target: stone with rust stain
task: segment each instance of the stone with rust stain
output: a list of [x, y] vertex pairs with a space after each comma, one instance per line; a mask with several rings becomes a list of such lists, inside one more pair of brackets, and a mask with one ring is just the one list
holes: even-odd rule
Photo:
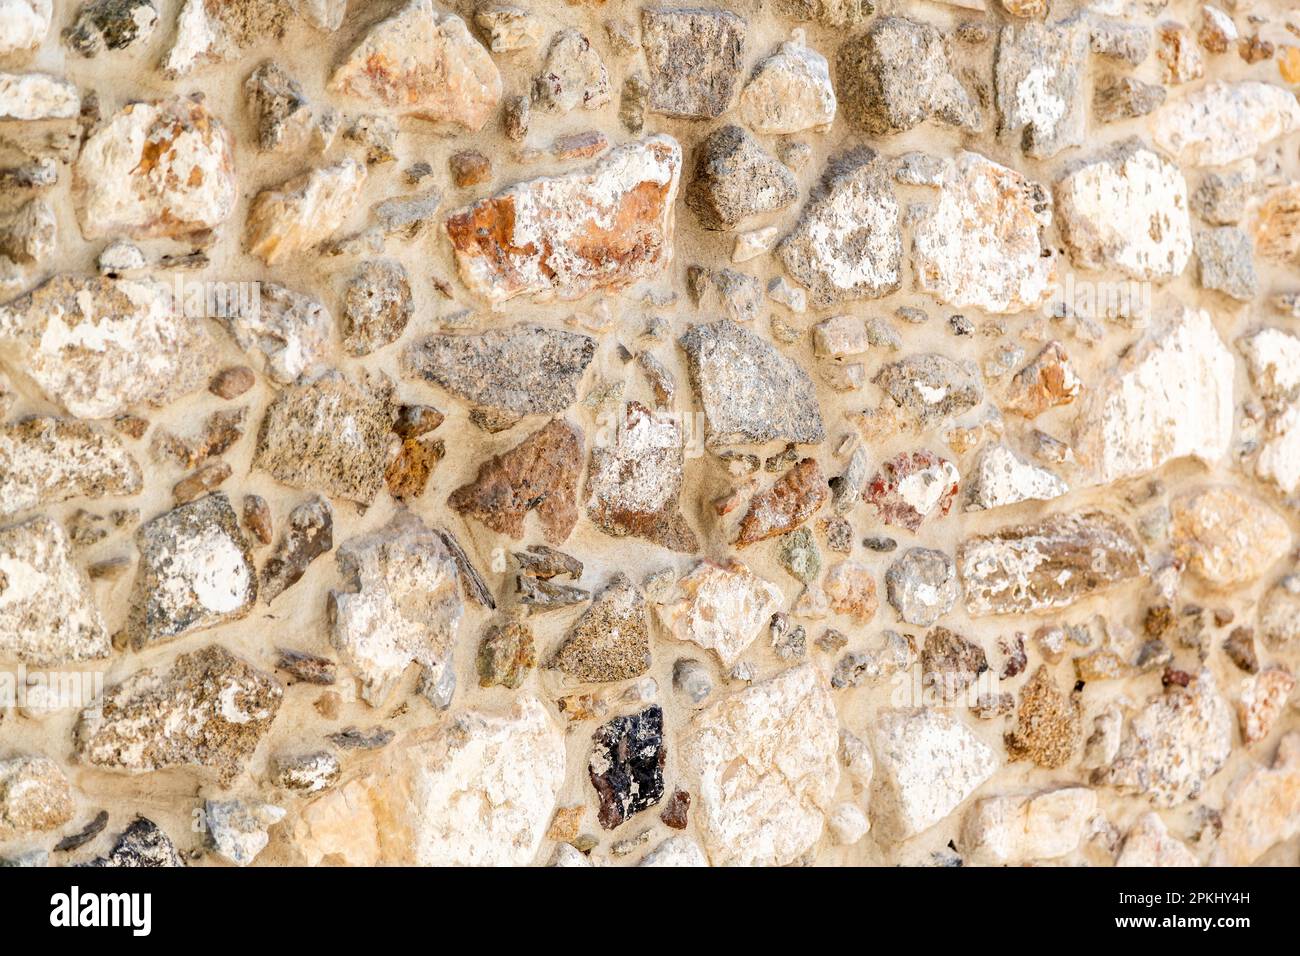
[[182, 238], [213, 229], [227, 220], [234, 211], [238, 192], [231, 133], [198, 98], [176, 98], [168, 100], [128, 104], [86, 139], [73, 170], [73, 197], [83, 237]]
[[515, 618], [491, 625], [480, 642], [476, 661], [480, 687], [502, 686], [510, 689], [516, 689], [521, 686], [529, 670], [536, 666], [537, 659], [532, 632], [526, 622]]
[[900, 453], [882, 464], [881, 468], [868, 482], [863, 494], [864, 500], [875, 507], [879, 518], [887, 524], [906, 528], [915, 533], [930, 514], [947, 515], [958, 492], [960, 475], [953, 463], [923, 449], [917, 451]]
[[618, 429], [612, 446], [597, 446], [592, 449], [591, 464], [586, 486], [588, 516], [604, 532], [616, 537], [637, 536], [674, 551], [690, 553], [698, 549], [697, 537], [681, 512], [679, 498], [682, 486], [684, 450], [680, 426], [667, 415], [658, 416], [638, 403], [628, 402], [624, 411], [622, 426]]
[[255, 669], [217, 644], [179, 656], [165, 673], [145, 667], [106, 690], [99, 710], [85, 712], [75, 728], [76, 758], [88, 767], [141, 773], [181, 766], [203, 767], [215, 773], [223, 785], [232, 783], [269, 729], [282, 703], [283, 689], [274, 678]]
[[627, 576], [619, 572], [578, 620], [548, 665], [583, 683], [620, 681], [640, 676], [649, 669], [651, 658], [646, 603], [643, 595]]
[[1051, 341], [1044, 346], [1037, 355], [1012, 378], [1002, 404], [1005, 409], [1027, 418], [1034, 418], [1051, 408], [1072, 403], [1079, 396], [1083, 386], [1064, 346], [1058, 341]]
[[524, 535], [524, 518], [529, 511], [536, 510], [546, 539], [558, 545], [568, 537], [577, 521], [576, 490], [581, 467], [583, 440], [580, 431], [563, 419], [553, 419], [518, 445], [482, 464], [474, 481], [455, 490], [448, 499], [450, 507], [462, 514], [476, 519], [495, 532], [517, 539]]
[[347, 159], [331, 165], [315, 168], [258, 193], [250, 204], [245, 230], [245, 249], [269, 265], [300, 254], [330, 237], [344, 222], [359, 198], [367, 177], [366, 167], [356, 160]]
[[741, 521], [736, 543], [743, 546], [783, 534], [801, 525], [831, 499], [830, 487], [816, 459], [806, 457], [790, 469], [766, 491], [755, 495]]
[[1082, 714], [1078, 698], [1059, 689], [1046, 665], [1039, 667], [1021, 689], [1016, 728], [1004, 736], [1008, 757], [1013, 761], [1026, 760], [1048, 769], [1059, 769], [1071, 761], [1082, 742]]
[[503, 92], [500, 73], [487, 50], [474, 38], [460, 16], [436, 11], [431, 0], [412, 0], [399, 11], [373, 26], [345, 58], [330, 78], [330, 89], [398, 113], [449, 127], [475, 131], [482, 128], [494, 112]]
[[431, 474], [446, 453], [445, 442], [441, 439], [417, 437], [404, 439], [385, 469], [385, 480], [390, 494], [396, 499], [403, 500], [418, 497], [424, 492]]
[[1131, 530], [1118, 517], [1096, 511], [1079, 514], [1055, 514], [1036, 523], [1007, 527], [993, 533], [967, 538], [958, 549], [957, 562], [963, 584], [967, 611], [972, 615], [1026, 613], [1068, 606], [1084, 598], [1145, 575], [1146, 567], [1142, 546]]
[[670, 136], [658, 135], [618, 147], [588, 168], [556, 176], [524, 181], [452, 214], [445, 223], [462, 281], [476, 295], [495, 305], [523, 294], [540, 301], [577, 299], [597, 290], [616, 291], [641, 280], [659, 276], [671, 258], [676, 196], [682, 161], [681, 148]]

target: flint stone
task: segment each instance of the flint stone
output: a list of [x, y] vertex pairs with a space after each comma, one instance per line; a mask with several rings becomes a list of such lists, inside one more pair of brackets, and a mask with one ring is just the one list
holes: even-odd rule
[[615, 718], [602, 726], [593, 736], [594, 746], [589, 759], [588, 774], [599, 801], [598, 819], [603, 829], [614, 830], [633, 815], [659, 803], [664, 793], [663, 770], [667, 755], [663, 737], [663, 713], [660, 707], [652, 706], [639, 713]]
[[593, 165], [573, 172], [521, 182], [452, 214], [445, 223], [462, 280], [474, 294], [495, 305], [523, 294], [540, 301], [577, 299], [597, 290], [615, 291], [660, 274], [672, 256], [673, 214], [682, 162], [681, 147], [670, 136], [658, 135], [615, 148]]

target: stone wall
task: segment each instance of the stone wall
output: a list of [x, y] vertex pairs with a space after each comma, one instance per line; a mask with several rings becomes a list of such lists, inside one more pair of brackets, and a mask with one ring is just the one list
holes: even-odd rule
[[1266, 0], [1214, 7], [1179, 0], [729, 1], [727, 7], [639, 3], [302, 0], [0, 0], [0, 859], [31, 863], [716, 865], [1298, 863], [1300, 730], [1292, 672], [1300, 658], [1300, 577], [1295, 574], [1300, 447], [1300, 12]]

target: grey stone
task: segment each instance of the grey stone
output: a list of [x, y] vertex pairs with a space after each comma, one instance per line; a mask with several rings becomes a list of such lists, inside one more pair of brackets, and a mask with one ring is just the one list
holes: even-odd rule
[[702, 704], [712, 692], [713, 686], [708, 670], [700, 661], [692, 658], [680, 658], [674, 663], [673, 674], [673, 683], [676, 690], [685, 696], [691, 704]]
[[744, 19], [731, 12], [716, 8], [645, 8], [642, 13], [642, 42], [650, 77], [650, 107], [653, 111], [681, 118], [709, 119], [720, 116], [730, 105], [740, 80], [744, 62], [744, 44], [747, 26]]
[[955, 563], [945, 552], [918, 547], [909, 549], [889, 567], [885, 577], [888, 601], [905, 623], [928, 628], [952, 608], [960, 593]]
[[1168, 93], [1163, 86], [1146, 82], [1131, 76], [1108, 74], [1097, 79], [1094, 90], [1093, 105], [1096, 116], [1102, 123], [1111, 123], [1148, 115], [1163, 105]]
[[756, 319], [760, 313], [763, 297], [763, 287], [757, 278], [731, 269], [716, 270], [693, 266], [688, 269], [688, 288], [699, 311], [712, 318], [728, 318], [738, 322], [748, 322]]
[[826, 436], [812, 381], [804, 370], [761, 337], [727, 319], [693, 328], [678, 340], [687, 354], [691, 383], [704, 410], [706, 441], [710, 446], [767, 442], [778, 438], [798, 443], [820, 443]]
[[750, 217], [783, 209], [798, 198], [798, 184], [790, 170], [763, 149], [754, 137], [738, 125], [727, 125], [712, 132], [698, 148], [694, 177], [685, 194], [687, 205], [694, 211], [705, 228], [713, 230], [734, 229]]
[[1202, 230], [1195, 236], [1194, 245], [1199, 264], [1199, 277], [1202, 287], [1218, 291], [1238, 301], [1248, 302], [1258, 294], [1259, 284], [1253, 261], [1254, 246], [1249, 234], [1234, 226], [1225, 226], [1217, 228]]
[[1048, 159], [1067, 148], [1082, 145], [1086, 122], [1085, 94], [1082, 85], [1090, 44], [1090, 32], [1085, 21], [1076, 17], [1050, 25], [1030, 22], [1004, 26], [1000, 34], [995, 63], [995, 91], [1000, 120], [999, 133], [1006, 142], [1020, 147], [1025, 154], [1036, 159]]
[[978, 368], [969, 361], [958, 362], [938, 354], [926, 353], [912, 356], [884, 365], [873, 380], [916, 425], [927, 428], [937, 426], [979, 405], [983, 398], [983, 389]]
[[343, 346], [354, 356], [366, 355], [396, 341], [403, 333], [414, 311], [411, 288], [405, 267], [398, 261], [386, 259], [366, 260], [348, 283], [343, 298]]
[[148, 41], [157, 23], [158, 12], [152, 0], [93, 0], [81, 6], [74, 24], [64, 31], [63, 37], [68, 46], [83, 57], [93, 57], [105, 50], [123, 50], [138, 42]]
[[1236, 224], [1244, 217], [1253, 191], [1254, 179], [1251, 174], [1241, 171], [1213, 172], [1205, 174], [1190, 197], [1190, 205], [1193, 212], [1210, 224], [1219, 226]]
[[982, 126], [977, 104], [954, 75], [942, 33], [933, 25], [895, 16], [878, 18], [865, 34], [842, 45], [837, 62], [837, 88], [845, 114], [854, 127], [876, 136], [906, 131], [931, 118], [948, 125], [975, 132]]
[[262, 602], [267, 604], [302, 578], [312, 560], [333, 548], [333, 516], [328, 501], [316, 496], [297, 506], [290, 512], [287, 526], [275, 551], [262, 569], [260, 594]]

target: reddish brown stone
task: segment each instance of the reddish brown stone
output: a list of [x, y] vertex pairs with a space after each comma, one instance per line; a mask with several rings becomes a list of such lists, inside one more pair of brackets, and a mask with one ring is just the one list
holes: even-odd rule
[[243, 524], [246, 530], [258, 541], [264, 545], [269, 545], [272, 540], [272, 521], [269, 507], [265, 499], [258, 495], [246, 495], [243, 502]]
[[386, 468], [385, 477], [390, 494], [397, 499], [407, 499], [420, 496], [424, 491], [429, 477], [437, 464], [445, 456], [445, 445], [443, 441], [417, 438], [409, 438], [404, 441]]
[[219, 397], [226, 399], [233, 399], [248, 391], [255, 383], [255, 375], [252, 369], [247, 366], [235, 366], [223, 370], [216, 375], [209, 384], [209, 390]]
[[581, 468], [583, 443], [580, 431], [563, 419], [554, 419], [513, 449], [486, 462], [481, 466], [475, 481], [454, 491], [449, 499], [450, 506], [461, 514], [474, 518], [493, 530], [517, 539], [523, 536], [525, 516], [529, 510], [537, 509], [546, 538], [556, 544], [563, 543], [577, 522], [576, 491]]
[[660, 814], [661, 821], [670, 828], [683, 831], [687, 827], [691, 796], [687, 791], [676, 790], [668, 800]]
[[177, 504], [184, 504], [194, 500], [221, 485], [233, 473], [230, 465], [219, 459], [206, 463], [196, 471], [175, 484], [173, 488], [173, 495]]
[[448, 161], [453, 180], [457, 187], [464, 188], [480, 184], [488, 180], [491, 175], [491, 162], [488, 157], [476, 150], [462, 150], [453, 154]]
[[863, 495], [864, 500], [875, 506], [882, 521], [915, 532], [929, 515], [937, 511], [944, 516], [948, 513], [959, 489], [959, 474], [952, 463], [927, 450], [902, 453], [887, 461], [868, 483]]
[[1011, 381], [1004, 404], [1007, 410], [1028, 418], [1033, 418], [1050, 408], [1071, 403], [1079, 395], [1082, 386], [1061, 343], [1053, 341], [1047, 344], [1032, 361], [1017, 373]]
[[817, 461], [806, 457], [789, 470], [767, 491], [754, 496], [742, 521], [736, 543], [743, 546], [775, 536], [797, 528], [832, 497], [829, 485]]

